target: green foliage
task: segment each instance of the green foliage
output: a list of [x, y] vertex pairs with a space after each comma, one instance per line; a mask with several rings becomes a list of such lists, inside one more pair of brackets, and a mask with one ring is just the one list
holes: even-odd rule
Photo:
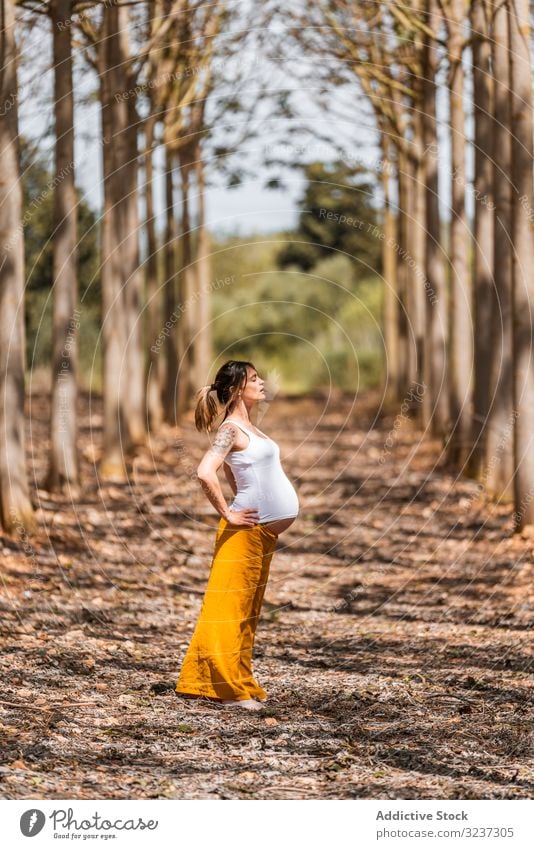
[[215, 350], [221, 351], [220, 362], [231, 357], [250, 360], [265, 373], [275, 369], [281, 377], [283, 391], [296, 393], [307, 392], [318, 386], [334, 385], [350, 391], [377, 385], [381, 379], [382, 347], [380, 320], [382, 305], [382, 286], [380, 277], [371, 274], [359, 280], [357, 270], [348, 256], [336, 253], [322, 259], [307, 273], [295, 267], [281, 270], [276, 266], [279, 249], [286, 235], [249, 239], [247, 244], [233, 238], [213, 245], [213, 279], [233, 279], [230, 284], [214, 290], [213, 306]]
[[339, 251], [352, 259], [360, 276], [367, 276], [370, 271], [380, 271], [381, 259], [380, 240], [372, 233], [378, 222], [378, 216], [374, 201], [376, 190], [370, 174], [360, 166], [352, 167], [340, 162], [326, 164], [317, 162], [304, 166], [306, 188], [299, 203], [300, 211], [298, 232], [289, 238], [287, 243], [280, 252], [278, 259], [280, 267], [295, 265], [304, 270], [310, 270], [321, 256], [327, 256]]
[[[307, 169], [309, 184], [302, 203], [299, 232], [240, 238], [212, 239], [212, 304], [214, 347], [221, 362], [232, 357], [250, 360], [266, 375], [275, 372], [282, 391], [298, 393], [333, 385], [354, 392], [379, 383], [382, 367], [382, 343], [380, 327], [383, 288], [378, 274], [381, 242], [373, 235], [320, 214], [321, 208], [357, 217], [375, 225], [375, 212], [371, 202], [372, 188], [362, 177], [341, 165], [335, 167], [314, 165]], [[53, 177], [42, 159], [26, 148], [24, 154], [25, 245], [27, 281], [26, 313], [28, 366], [50, 366], [52, 343], [52, 289]], [[101, 389], [100, 288], [96, 217], [81, 199], [78, 206], [80, 299], [79, 363], [81, 384]], [[284, 251], [293, 258], [281, 268], [278, 259]]]

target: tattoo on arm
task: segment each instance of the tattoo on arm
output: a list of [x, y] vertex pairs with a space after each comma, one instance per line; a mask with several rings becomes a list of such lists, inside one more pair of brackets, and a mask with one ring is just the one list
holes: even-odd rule
[[[206, 453], [218, 458], [214, 468], [219, 467], [228, 453], [232, 449], [237, 433], [237, 428], [229, 423], [226, 427], [220, 427], [215, 436], [212, 444]], [[226, 517], [229, 509], [217, 478], [216, 472], [208, 474], [206, 480], [200, 478], [201, 485], [206, 495], [219, 514]], [[213, 471], [213, 465], [209, 463], [209, 467], [210, 465]]]
[[216, 434], [213, 442], [210, 448], [210, 452], [218, 455], [224, 457], [228, 454], [234, 444], [237, 428], [233, 425], [229, 425], [219, 428]]

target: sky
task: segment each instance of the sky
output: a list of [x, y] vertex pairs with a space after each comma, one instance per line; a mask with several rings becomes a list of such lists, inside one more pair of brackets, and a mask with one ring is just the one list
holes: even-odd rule
[[[240, 187], [228, 189], [215, 168], [209, 167], [206, 206], [208, 227], [216, 234], [250, 235], [290, 229], [297, 224], [299, 198], [304, 190], [302, 174], [298, 169], [267, 168], [265, 164], [266, 153], [281, 159], [301, 162], [319, 161], [328, 162], [340, 157], [372, 167], [379, 162], [376, 131], [370, 105], [362, 93], [355, 77], [350, 86], [332, 86], [323, 97], [329, 109], [319, 108], [318, 101], [325, 73], [313, 61], [294, 51], [274, 62], [256, 48], [253, 41], [237, 54], [237, 76], [246, 80], [245, 95], [254, 101], [257, 91], [263, 92], [252, 122], [255, 136], [243, 142], [233, 160], [236, 165], [244, 164], [248, 173]], [[42, 152], [53, 162], [52, 42], [49, 21], [42, 16], [31, 30], [24, 29], [21, 45], [19, 116], [21, 133], [39, 141]], [[99, 139], [101, 131], [96, 75], [83, 61], [78, 47], [75, 86], [75, 135], [76, 181], [90, 207], [99, 211], [102, 201], [102, 166]], [[442, 68], [439, 88], [440, 136], [440, 203], [444, 220], [449, 219], [451, 175], [448, 171], [449, 150], [446, 78]], [[160, 230], [164, 220], [162, 150], [155, 157], [155, 202]], [[224, 141], [239, 120], [232, 115], [227, 118], [223, 115], [215, 125], [215, 143]], [[288, 92], [295, 113], [292, 118], [276, 116], [274, 105], [283, 92]], [[284, 186], [276, 190], [265, 188], [268, 178], [282, 175]], [[473, 214], [474, 196], [466, 191], [468, 214]], [[467, 159], [468, 173], [473, 170], [473, 149], [468, 147]], [[465, 95], [467, 113], [471, 96], [468, 78]], [[472, 120], [468, 118], [466, 128], [468, 137], [472, 138]], [[464, 68], [468, 72], [469, 50], [464, 54]], [[232, 75], [231, 63], [226, 63], [230, 80]], [[19, 15], [29, 14], [19, 9]]]
[[[296, 225], [298, 214], [297, 203], [304, 189], [302, 174], [298, 169], [265, 168], [265, 152], [283, 159], [303, 162], [316, 160], [331, 161], [339, 155], [335, 145], [324, 139], [314, 138], [313, 129], [340, 142], [345, 136], [347, 156], [371, 164], [376, 160], [373, 123], [356, 84], [352, 93], [332, 91], [331, 111], [325, 113], [315, 103], [313, 66], [307, 67], [301, 57], [290, 56], [287, 62], [275, 67], [250, 49], [248, 54], [239, 54], [240, 71], [246, 66], [247, 95], [254, 97], [256, 88], [269, 81], [253, 121], [256, 136], [243, 143], [234, 159], [236, 164], [245, 164], [248, 175], [240, 187], [228, 189], [214, 169], [209, 169], [206, 208], [208, 226], [216, 234], [248, 235], [290, 229]], [[41, 140], [40, 147], [53, 165], [52, 85], [50, 24], [44, 19], [39, 26], [24, 35], [22, 57], [19, 75], [21, 90], [19, 119], [21, 132], [32, 138]], [[102, 201], [102, 168], [100, 143], [100, 109], [96, 97], [97, 77], [82, 61], [78, 52], [75, 86], [75, 171], [77, 184], [93, 209], [100, 210]], [[273, 118], [273, 105], [281, 91], [289, 91], [297, 114], [293, 120]], [[163, 225], [163, 172], [161, 151], [155, 158], [155, 198], [159, 227]], [[283, 187], [276, 190], [265, 188], [269, 177], [283, 175]], [[227, 130], [222, 119], [220, 133], [222, 138]], [[333, 114], [337, 109], [341, 114], [341, 119]]]

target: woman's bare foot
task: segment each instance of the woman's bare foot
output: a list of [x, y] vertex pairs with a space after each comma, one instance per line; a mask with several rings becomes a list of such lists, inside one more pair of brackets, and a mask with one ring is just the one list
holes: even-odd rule
[[228, 706], [232, 706], [241, 707], [245, 709], [252, 710], [261, 710], [263, 706], [253, 699], [246, 699], [244, 700], [222, 700], [222, 704]]

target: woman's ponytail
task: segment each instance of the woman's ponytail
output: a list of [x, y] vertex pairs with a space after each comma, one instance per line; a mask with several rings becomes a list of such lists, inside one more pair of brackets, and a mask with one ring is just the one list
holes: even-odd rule
[[201, 388], [197, 394], [197, 400], [195, 410], [195, 425], [197, 430], [210, 432], [213, 421], [217, 417], [219, 410], [216, 400], [216, 388], [214, 383]]
[[247, 379], [247, 367], [256, 368], [251, 362], [228, 360], [218, 371], [214, 383], [206, 385], [197, 392], [194, 419], [197, 430], [210, 432], [214, 421], [224, 409], [230, 407], [238, 391], [246, 385]]

